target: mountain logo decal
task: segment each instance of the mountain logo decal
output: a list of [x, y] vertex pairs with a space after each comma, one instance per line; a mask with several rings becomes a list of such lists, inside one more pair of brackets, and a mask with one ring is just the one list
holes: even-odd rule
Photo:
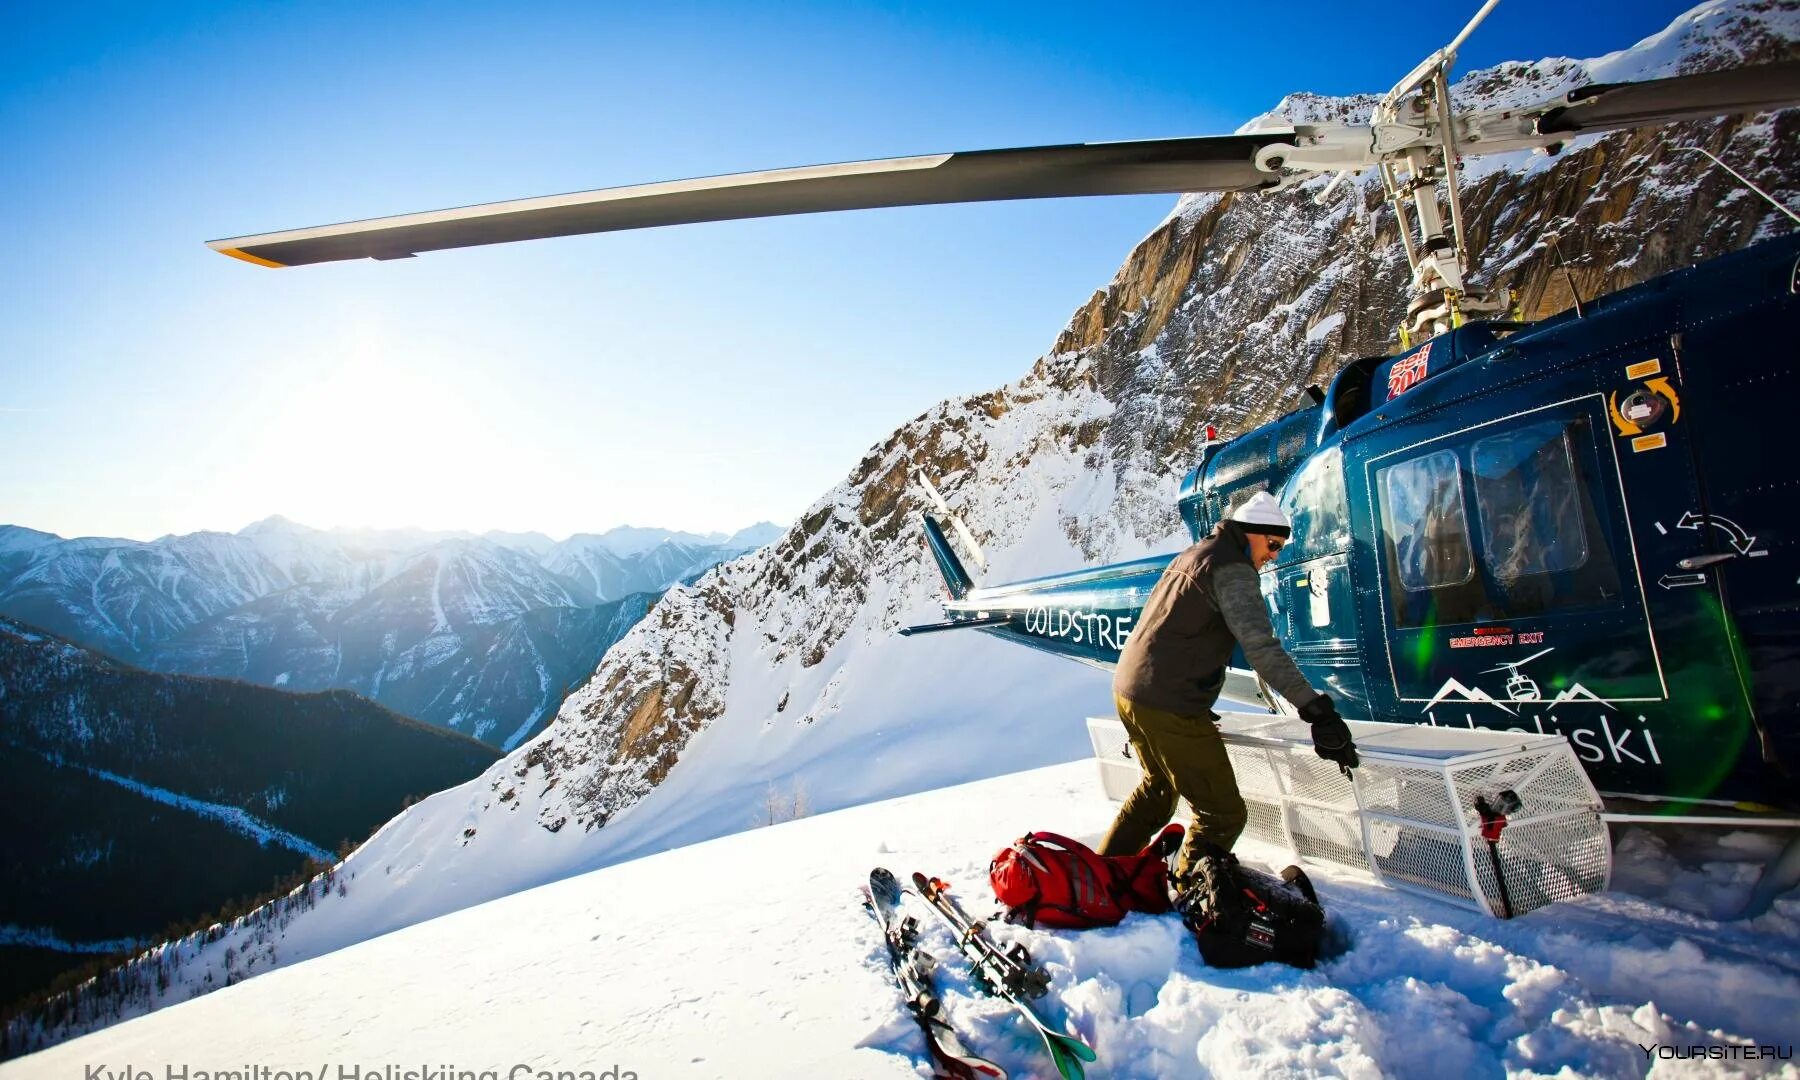
[[1452, 676], [1430, 700], [1423, 711], [1427, 712], [1447, 700], [1458, 700], [1482, 704], [1492, 705], [1508, 713], [1513, 711], [1481, 689], [1467, 687]]

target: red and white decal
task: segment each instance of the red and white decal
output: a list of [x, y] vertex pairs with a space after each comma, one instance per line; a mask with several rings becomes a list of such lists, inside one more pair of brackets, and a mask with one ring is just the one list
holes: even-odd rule
[[1389, 372], [1388, 389], [1388, 400], [1391, 400], [1422, 381], [1428, 375], [1428, 362], [1433, 343], [1428, 342], [1416, 352], [1394, 363]]

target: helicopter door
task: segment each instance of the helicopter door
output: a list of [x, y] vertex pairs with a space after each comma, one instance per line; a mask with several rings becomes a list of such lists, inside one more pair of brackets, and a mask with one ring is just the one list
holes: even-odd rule
[[1333, 696], [1347, 716], [1368, 716], [1370, 709], [1350, 569], [1351, 533], [1344, 475], [1344, 456], [1340, 448], [1332, 445], [1314, 454], [1283, 488], [1280, 502], [1292, 521], [1291, 537], [1272, 573], [1263, 576], [1274, 585], [1270, 599], [1275, 630], [1309, 682]]
[[1758, 756], [1791, 762], [1800, 757], [1800, 674], [1800, 637], [1793, 632], [1800, 591], [1794, 557], [1795, 533], [1792, 404], [1800, 393], [1800, 366], [1769, 357], [1769, 327], [1786, 324], [1799, 304], [1800, 262], [1774, 281], [1776, 301], [1760, 318], [1716, 318], [1717, 307], [1736, 311], [1745, 301], [1736, 288], [1694, 298], [1682, 312], [1688, 331], [1671, 337], [1656, 356], [1625, 370], [1611, 396], [1619, 443], [1646, 449], [1632, 458], [1664, 459], [1663, 469], [1693, 469], [1698, 482], [1658, 509], [1654, 539], [1661, 550], [1645, 572], [1694, 609], [1692, 636], [1708, 641], [1707, 655], [1696, 660], [1694, 682], [1704, 686], [1707, 698], [1696, 701], [1704, 715], [1714, 717], [1719, 745], [1741, 744], [1744, 772], [1767, 778], [1751, 761]]
[[1377, 561], [1386, 656], [1371, 656], [1370, 677], [1386, 676], [1398, 719], [1444, 725], [1526, 730], [1567, 735], [1602, 787], [1628, 791], [1645, 787], [1667, 751], [1645, 724], [1645, 708], [1667, 701], [1668, 689], [1632, 544], [1628, 513], [1602, 396], [1591, 395], [1447, 432], [1367, 459], [1365, 478], [1377, 509], [1380, 537]]

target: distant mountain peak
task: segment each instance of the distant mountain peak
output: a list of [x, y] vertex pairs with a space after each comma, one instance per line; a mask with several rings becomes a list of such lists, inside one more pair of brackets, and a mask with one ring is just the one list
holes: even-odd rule
[[[623, 558], [639, 555], [669, 541], [708, 545], [721, 543], [726, 537], [720, 533], [698, 534], [661, 528], [620, 525], [598, 534], [585, 534], [590, 541]], [[577, 538], [571, 536], [571, 543]]]
[[780, 537], [787, 528], [764, 520], [730, 534], [719, 531], [712, 531], [704, 534], [663, 528], [619, 525], [600, 533], [576, 534], [563, 543], [570, 546], [598, 546], [621, 558], [633, 558], [667, 544], [748, 549], [760, 547]]
[[0, 524], [0, 553], [29, 550], [55, 543], [63, 540], [60, 536], [21, 526]]
[[237, 535], [246, 536], [304, 533], [310, 533], [319, 531], [308, 526], [302, 525], [280, 514], [273, 514], [240, 529]]
[[424, 721], [508, 746], [530, 736], [663, 589], [701, 574], [745, 549], [707, 544], [661, 529], [641, 554], [621, 559], [590, 536], [567, 551], [540, 533], [439, 531], [411, 528], [314, 528], [277, 513], [233, 533], [201, 531], [142, 541], [99, 538], [68, 540], [17, 526], [0, 526], [0, 612], [149, 669], [235, 679], [307, 691], [341, 688], [356, 691]]
[[539, 561], [556, 546], [555, 542], [548, 536], [540, 532], [511, 532], [503, 530], [491, 530], [481, 535], [484, 539], [506, 548], [527, 553]]
[[730, 536], [724, 543], [726, 547], [750, 549], [760, 548], [780, 538], [787, 531], [787, 527], [766, 521], [761, 521], [738, 531]]

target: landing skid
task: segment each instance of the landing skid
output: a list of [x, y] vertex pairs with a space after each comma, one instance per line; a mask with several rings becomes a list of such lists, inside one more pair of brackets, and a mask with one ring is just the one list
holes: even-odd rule
[[[1778, 855], [1764, 866], [1751, 892], [1736, 917], [1749, 920], [1768, 912], [1778, 897], [1800, 886], [1800, 812], [1770, 809], [1750, 809], [1737, 804], [1709, 801], [1671, 802], [1614, 794], [1602, 794], [1606, 812], [1601, 815], [1608, 824], [1669, 825], [1691, 825], [1732, 828], [1773, 828], [1790, 830], [1791, 834]], [[1658, 813], [1650, 808], [1658, 805], [1697, 809], [1702, 813]]]
[[1740, 918], [1754, 918], [1768, 912], [1777, 898], [1800, 884], [1800, 832], [1788, 840], [1781, 853], [1764, 868], [1740, 914]]
[[1776, 828], [1800, 830], [1800, 812], [1771, 808], [1753, 808], [1743, 804], [1709, 800], [1667, 800], [1602, 791], [1603, 819], [1610, 824], [1693, 825], [1751, 828]]

